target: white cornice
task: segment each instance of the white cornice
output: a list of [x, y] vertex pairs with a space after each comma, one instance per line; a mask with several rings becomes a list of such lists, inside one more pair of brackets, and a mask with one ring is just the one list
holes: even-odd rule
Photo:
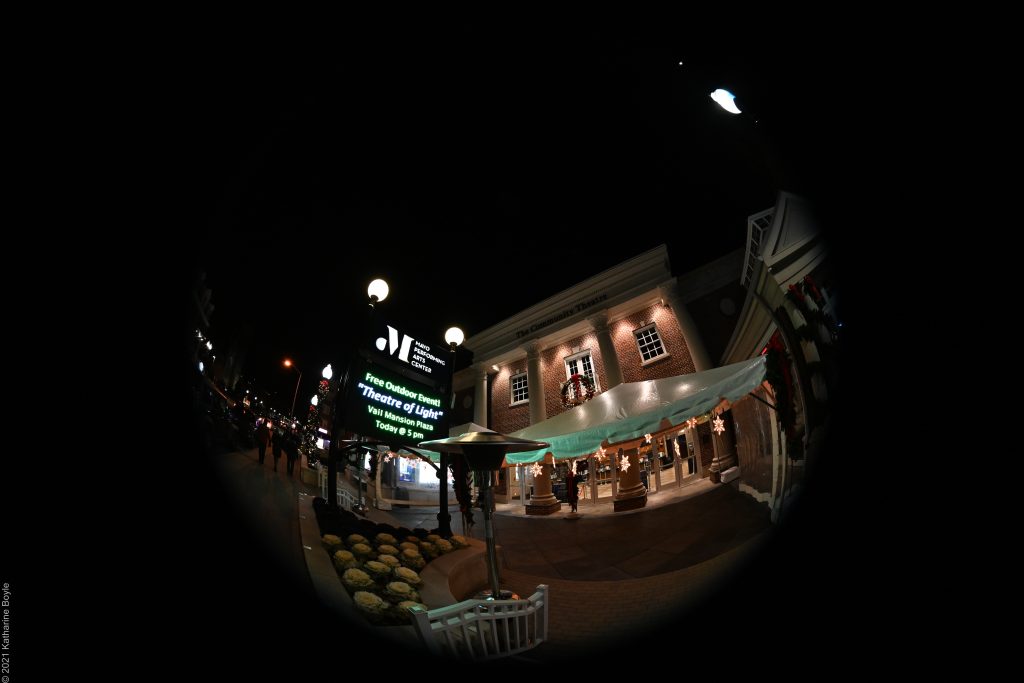
[[521, 349], [523, 343], [535, 338], [540, 339], [546, 346], [551, 343], [549, 337], [574, 336], [591, 328], [586, 318], [604, 309], [609, 309], [613, 317], [622, 314], [622, 308], [639, 298], [657, 298], [651, 291], [671, 276], [667, 249], [664, 244], [652, 249], [604, 271], [529, 308], [467, 339], [464, 346], [473, 351], [475, 360], [491, 363], [525, 354]]

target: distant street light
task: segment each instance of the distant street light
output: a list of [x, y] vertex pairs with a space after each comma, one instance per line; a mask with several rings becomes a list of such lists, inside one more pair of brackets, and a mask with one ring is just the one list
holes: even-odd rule
[[322, 372], [322, 377], [327, 380], [331, 379], [333, 375], [333, 371], [330, 363], [326, 366], [325, 366]]

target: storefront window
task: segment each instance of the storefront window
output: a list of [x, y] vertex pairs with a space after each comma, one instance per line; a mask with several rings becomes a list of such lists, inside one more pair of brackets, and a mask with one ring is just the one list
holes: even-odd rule
[[677, 437], [677, 445], [678, 451], [683, 459], [682, 464], [683, 472], [683, 476], [688, 476], [696, 473], [697, 469], [696, 464], [696, 459], [693, 446], [686, 437], [685, 432]]
[[416, 460], [404, 458], [399, 458], [398, 465], [398, 475], [399, 481], [412, 483], [416, 481]]

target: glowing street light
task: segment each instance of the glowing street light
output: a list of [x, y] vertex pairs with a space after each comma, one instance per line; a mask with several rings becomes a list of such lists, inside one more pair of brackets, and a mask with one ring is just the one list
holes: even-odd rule
[[385, 280], [379, 278], [372, 281], [369, 285], [367, 291], [369, 297], [371, 306], [376, 303], [385, 300], [389, 293], [389, 287]]
[[459, 327], [450, 327], [445, 334], [445, 340], [453, 349], [463, 343], [464, 339], [464, 333]]
[[333, 371], [330, 363], [326, 366], [325, 366], [322, 372], [322, 377], [327, 380], [331, 379], [333, 375]]
[[741, 112], [734, 103], [735, 96], [727, 90], [723, 89], [717, 89], [709, 95], [710, 97], [725, 110], [733, 114], [740, 114]]
[[293, 401], [290, 414], [294, 416], [295, 403], [297, 398], [297, 394], [301, 381], [302, 375], [302, 371], [297, 368], [292, 362], [291, 360], [286, 358], [283, 363], [285, 367], [293, 368], [298, 371], [299, 375], [293, 397]]

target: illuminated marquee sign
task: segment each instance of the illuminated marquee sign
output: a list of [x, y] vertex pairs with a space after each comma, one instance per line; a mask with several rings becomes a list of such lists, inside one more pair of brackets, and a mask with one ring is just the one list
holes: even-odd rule
[[351, 378], [346, 403], [346, 428], [365, 436], [371, 436], [393, 445], [414, 445], [422, 441], [445, 437], [448, 432], [448, 412], [442, 395], [423, 384], [411, 380], [389, 371], [378, 364], [362, 361], [356, 364], [354, 374]]
[[372, 348], [376, 350], [380, 356], [394, 362], [438, 383], [447, 383], [449, 378], [449, 349], [429, 344], [417, 339], [393, 326], [385, 323], [375, 329], [371, 342]]

